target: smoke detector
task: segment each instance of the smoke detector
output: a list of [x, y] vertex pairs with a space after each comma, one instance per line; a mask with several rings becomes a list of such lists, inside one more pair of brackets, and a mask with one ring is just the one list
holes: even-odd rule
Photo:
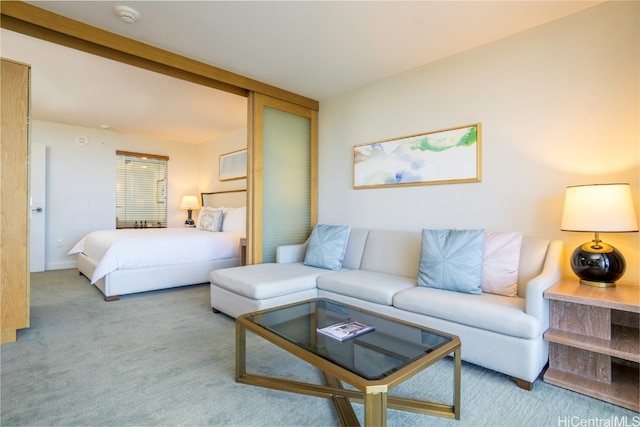
[[130, 7], [126, 6], [117, 6], [113, 9], [116, 15], [122, 22], [129, 24], [133, 24], [138, 20], [140, 16], [138, 12], [134, 9]]

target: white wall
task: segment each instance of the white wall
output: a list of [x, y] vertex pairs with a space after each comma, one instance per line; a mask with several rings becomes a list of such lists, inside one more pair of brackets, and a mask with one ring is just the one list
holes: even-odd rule
[[[494, 231], [521, 231], [528, 235], [562, 239], [566, 245], [565, 275], [573, 277], [567, 259], [576, 246], [593, 238], [591, 234], [559, 231], [565, 187], [570, 185], [615, 182], [631, 183], [638, 214], [640, 166], [639, 102], [640, 2], [607, 2], [585, 11], [324, 101], [320, 105], [319, 134], [319, 222], [392, 229], [451, 228], [483, 228]], [[352, 158], [355, 145], [469, 124], [482, 122], [482, 182], [474, 183], [356, 190], [352, 188]], [[602, 239], [620, 249], [627, 259], [627, 272], [620, 282], [639, 283], [639, 233], [601, 234]]]
[[[216, 191], [215, 185], [202, 185], [203, 176], [218, 177], [211, 166], [217, 164], [217, 157], [206, 153], [202, 150], [213, 150], [214, 141], [196, 145], [178, 142], [169, 142], [119, 134], [115, 132], [33, 120], [31, 127], [31, 142], [47, 145], [47, 172], [46, 179], [47, 195], [45, 269], [50, 270], [76, 267], [76, 258], [66, 254], [84, 235], [94, 230], [115, 228], [115, 151], [120, 150], [157, 154], [169, 156], [168, 175], [168, 226], [183, 226], [187, 213], [178, 208], [182, 196], [186, 194], [198, 195], [202, 191]], [[83, 147], [74, 141], [79, 134], [89, 138], [89, 143]], [[56, 242], [60, 239], [64, 242], [61, 248], [56, 247]], [[224, 148], [224, 144], [217, 149], [227, 152], [233, 150]], [[246, 147], [246, 130], [243, 142]]]
[[198, 145], [197, 148], [200, 161], [200, 168], [202, 172], [199, 181], [199, 188], [201, 192], [225, 191], [242, 189], [246, 189], [246, 179], [241, 179], [225, 181], [219, 181], [219, 159], [221, 155], [241, 150], [247, 148], [247, 131], [245, 126], [245, 128], [218, 138]]

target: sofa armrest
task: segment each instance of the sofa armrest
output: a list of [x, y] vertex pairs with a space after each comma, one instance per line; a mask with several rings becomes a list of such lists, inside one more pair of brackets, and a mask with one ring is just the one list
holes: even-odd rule
[[564, 248], [564, 243], [559, 240], [552, 240], [549, 244], [545, 258], [542, 272], [527, 283], [525, 309], [526, 313], [535, 317], [540, 321], [541, 327], [541, 332], [547, 331], [549, 323], [549, 306], [548, 302], [542, 293], [561, 278], [562, 274], [562, 260]]
[[276, 263], [289, 263], [300, 262], [304, 261], [306, 251], [307, 247], [307, 242], [295, 245], [286, 245], [280, 246], [276, 248]]

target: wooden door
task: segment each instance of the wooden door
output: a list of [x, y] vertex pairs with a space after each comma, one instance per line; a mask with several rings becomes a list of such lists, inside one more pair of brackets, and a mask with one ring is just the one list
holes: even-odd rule
[[30, 66], [3, 59], [0, 66], [1, 130], [0, 171], [0, 265], [1, 343], [16, 341], [16, 330], [29, 327], [29, 260], [28, 251], [29, 221], [28, 186], [29, 175], [28, 170], [29, 142], [28, 138], [29, 102], [29, 86]]

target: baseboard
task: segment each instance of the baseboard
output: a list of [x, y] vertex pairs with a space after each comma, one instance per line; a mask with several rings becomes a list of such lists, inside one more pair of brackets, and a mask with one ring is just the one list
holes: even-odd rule
[[77, 261], [69, 261], [65, 262], [45, 263], [45, 271], [54, 270], [70, 269], [77, 268], [78, 264]]

